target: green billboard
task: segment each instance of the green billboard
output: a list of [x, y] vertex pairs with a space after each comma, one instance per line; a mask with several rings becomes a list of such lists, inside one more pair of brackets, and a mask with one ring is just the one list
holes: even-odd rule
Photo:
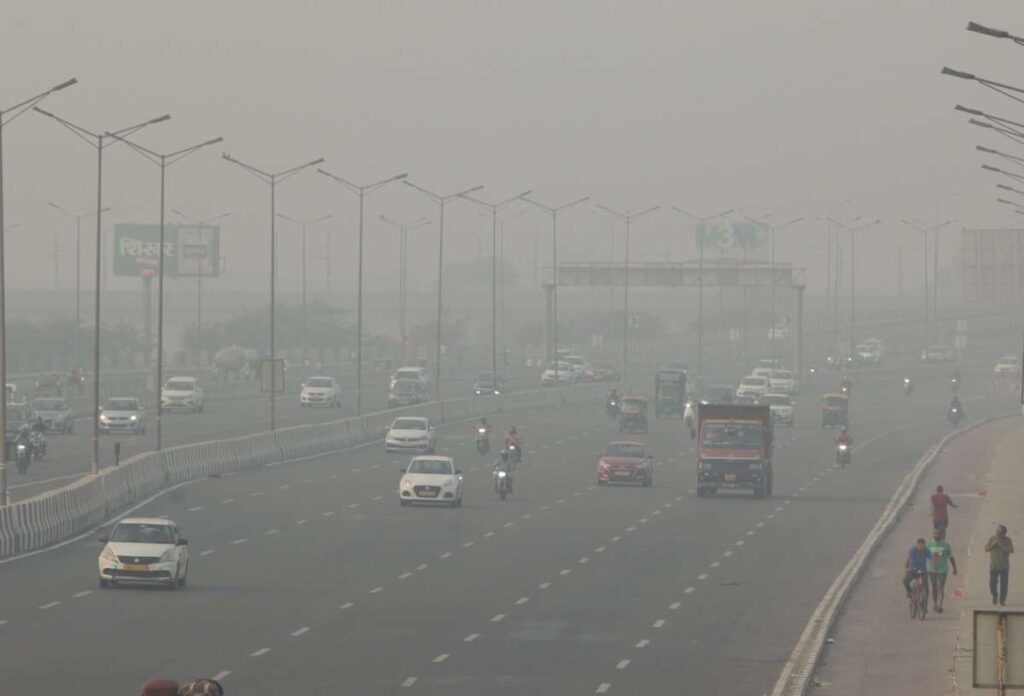
[[[200, 226], [196, 225], [168, 224], [164, 226], [164, 272], [166, 277], [218, 276], [220, 269], [219, 238], [219, 226], [212, 225]], [[134, 277], [142, 276], [148, 270], [158, 270], [160, 261], [160, 226], [153, 224], [115, 224], [113, 238], [113, 272], [115, 276]]]

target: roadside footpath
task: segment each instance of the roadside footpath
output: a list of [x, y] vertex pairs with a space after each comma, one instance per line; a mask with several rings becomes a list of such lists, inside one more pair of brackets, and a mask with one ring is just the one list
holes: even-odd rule
[[[910, 696], [935, 696], [941, 694], [975, 694], [970, 687], [972, 612], [974, 608], [992, 608], [988, 588], [988, 556], [983, 547], [998, 523], [1007, 524], [1010, 538], [1024, 539], [1024, 473], [1019, 452], [1024, 451], [1024, 429], [1019, 418], [1002, 419], [952, 440], [928, 471], [900, 520], [879, 547], [848, 599], [819, 665], [812, 690], [850, 696], [905, 693]], [[950, 510], [948, 537], [961, 574], [948, 576], [944, 613], [933, 612], [931, 604], [925, 621], [911, 620], [901, 582], [906, 553], [918, 537], [931, 538], [929, 498], [940, 483], [958, 507]], [[1008, 607], [1024, 605], [1024, 561], [1012, 557]]]

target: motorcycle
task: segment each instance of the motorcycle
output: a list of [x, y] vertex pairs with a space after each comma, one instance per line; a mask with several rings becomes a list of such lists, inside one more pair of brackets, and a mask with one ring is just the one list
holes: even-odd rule
[[909, 397], [913, 392], [914, 386], [910, 378], [905, 378], [903, 381], [903, 389], [905, 396]]
[[32, 457], [34, 461], [41, 461], [45, 458], [47, 451], [47, 444], [45, 436], [40, 432], [34, 431], [30, 435], [30, 442], [32, 446]]
[[493, 477], [494, 479], [494, 488], [500, 499], [505, 500], [507, 496], [511, 491], [511, 479], [508, 471], [499, 469], [494, 471]]
[[480, 427], [477, 429], [476, 448], [478, 453], [484, 455], [488, 453], [490, 449], [490, 445], [488, 433], [486, 428]]
[[31, 454], [29, 450], [29, 446], [22, 442], [19, 442], [16, 447], [17, 451], [16, 460], [16, 464], [18, 472], [23, 475], [26, 474], [31, 462]]
[[850, 387], [849, 385], [844, 383], [840, 387], [840, 392], [844, 395], [848, 396], [849, 395]]
[[507, 443], [508, 458], [512, 461], [513, 464], [519, 464], [522, 460], [521, 443]]
[[951, 386], [951, 391], [955, 394], [957, 394], [959, 389], [960, 383], [960, 378], [957, 376], [953, 376], [950, 378]]
[[849, 444], [845, 443], [837, 443], [837, 461], [844, 470], [846, 465], [852, 463], [852, 455]]
[[612, 398], [607, 401], [606, 407], [606, 411], [607, 415], [613, 419], [617, 418], [619, 414], [620, 409], [620, 405], [618, 399]]
[[811, 365], [808, 371], [810, 376], [814, 376], [817, 374], [818, 370], [816, 363], [815, 365]]
[[957, 427], [963, 418], [963, 415], [961, 409], [957, 407], [953, 407], [949, 409], [948, 416], [949, 423], [954, 427]]

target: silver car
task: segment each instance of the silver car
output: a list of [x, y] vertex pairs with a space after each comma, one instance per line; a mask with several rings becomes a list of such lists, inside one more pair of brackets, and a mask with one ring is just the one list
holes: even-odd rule
[[70, 406], [65, 398], [51, 397], [37, 398], [32, 403], [32, 409], [36, 417], [41, 418], [49, 431], [53, 431], [72, 435], [74, 426], [74, 418]]
[[133, 397], [115, 397], [109, 399], [101, 409], [99, 417], [99, 429], [101, 433], [124, 432], [138, 435], [146, 433], [146, 419], [145, 412], [139, 400]]

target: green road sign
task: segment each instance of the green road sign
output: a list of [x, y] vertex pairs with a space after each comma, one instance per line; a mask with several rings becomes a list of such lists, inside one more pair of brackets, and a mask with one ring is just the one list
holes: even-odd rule
[[[219, 226], [205, 226], [172, 224], [164, 226], [164, 272], [166, 277], [218, 276], [220, 268], [219, 239]], [[160, 226], [151, 224], [115, 224], [113, 239], [113, 272], [115, 276], [140, 277], [147, 269], [158, 270], [160, 261]]]

